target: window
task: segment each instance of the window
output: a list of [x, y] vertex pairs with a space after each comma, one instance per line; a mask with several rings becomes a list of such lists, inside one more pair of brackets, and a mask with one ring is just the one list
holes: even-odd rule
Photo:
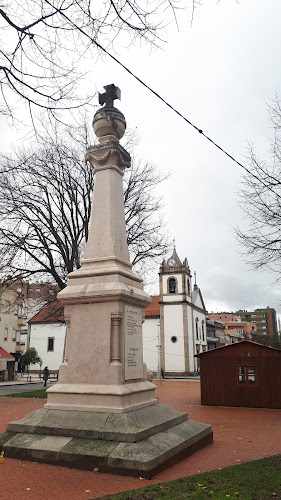
[[17, 330], [13, 329], [12, 336], [12, 341], [15, 341], [16, 339], [16, 331]]
[[256, 367], [249, 367], [239, 366], [238, 369], [238, 379], [239, 385], [250, 386], [256, 385]]
[[174, 343], [176, 343], [178, 339], [177, 338], [176, 336], [172, 336], [171, 338], [171, 342]]
[[8, 328], [5, 328], [4, 331], [4, 341], [7, 341], [8, 337]]
[[8, 313], [10, 312], [10, 302], [9, 301], [5, 301], [5, 312]]
[[198, 341], [199, 337], [198, 324], [198, 318], [196, 318], [195, 322], [196, 320], [196, 338]]
[[16, 341], [18, 345], [20, 342], [20, 332], [18, 329], [16, 332]]
[[205, 335], [204, 328], [204, 324], [202, 324], [202, 340], [205, 341]]
[[22, 314], [22, 307], [23, 306], [19, 305], [17, 307], [17, 313], [19, 318], [21, 318]]
[[190, 281], [191, 280], [187, 279], [188, 293], [190, 296]]
[[48, 341], [47, 351], [54, 351], [54, 337], [50, 337], [49, 336]]
[[168, 291], [169, 289], [169, 293], [176, 293], [176, 282], [175, 278], [170, 278], [168, 284], [169, 282]]

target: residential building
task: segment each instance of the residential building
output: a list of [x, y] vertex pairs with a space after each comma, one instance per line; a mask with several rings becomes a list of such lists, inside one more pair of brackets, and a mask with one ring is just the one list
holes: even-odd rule
[[14, 290], [9, 287], [9, 285], [1, 286], [0, 305], [0, 346], [10, 353], [14, 355], [14, 358], [18, 359], [25, 349], [25, 342], [23, 336], [21, 335], [22, 329], [26, 327], [25, 306], [23, 296], [20, 290]]
[[231, 337], [229, 333], [226, 333], [226, 330], [224, 326], [221, 322], [210, 319], [206, 318], [207, 338], [207, 342], [208, 350], [209, 350], [226, 345], [232, 342]]
[[38, 312], [42, 309], [43, 306], [52, 301], [56, 299], [56, 296], [60, 289], [57, 285], [50, 283], [42, 282], [44, 281], [39, 282], [31, 283], [27, 280], [18, 280], [14, 282], [12, 280], [8, 285], [9, 289], [13, 290], [18, 293], [20, 292], [24, 299], [25, 309], [25, 313], [27, 320], [34, 316]]
[[38, 354], [42, 360], [42, 365], [37, 364], [32, 366], [29, 371], [40, 371], [42, 367], [48, 366], [49, 371], [57, 371], [63, 360], [63, 356], [66, 336], [66, 325], [64, 321], [63, 309], [58, 301], [52, 301], [41, 309], [37, 314], [28, 321], [29, 328], [28, 331], [28, 347], [33, 347], [37, 350]]
[[237, 341], [246, 339], [251, 340], [253, 335], [256, 333], [256, 326], [253, 322], [243, 321], [239, 315], [232, 313], [220, 312], [222, 313], [208, 313], [207, 319], [221, 322], [225, 328], [226, 332], [230, 335], [231, 340], [231, 344]]
[[237, 311], [237, 313], [240, 317], [242, 321], [250, 322], [254, 324], [256, 329], [257, 335], [266, 335], [269, 337], [273, 337], [278, 334], [277, 323], [277, 318], [275, 309], [268, 307], [264, 308], [258, 308], [253, 311], [241, 310]]

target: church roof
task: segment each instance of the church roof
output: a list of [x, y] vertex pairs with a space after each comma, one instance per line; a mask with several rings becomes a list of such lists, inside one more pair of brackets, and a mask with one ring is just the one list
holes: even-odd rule
[[146, 307], [145, 312], [145, 317], [156, 317], [160, 316], [160, 308], [159, 299], [160, 299], [159, 295], [155, 296], [151, 296], [152, 302]]
[[[200, 307], [200, 306], [205, 310], [206, 310], [202, 295], [201, 291], [198, 286], [198, 285], [195, 284], [192, 293], [192, 304], [196, 305]], [[197, 301], [197, 305], [196, 303]], [[201, 301], [201, 305], [200, 303]]]

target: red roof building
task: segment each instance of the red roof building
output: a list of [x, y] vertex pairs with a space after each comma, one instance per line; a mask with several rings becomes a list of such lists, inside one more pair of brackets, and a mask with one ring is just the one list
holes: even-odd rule
[[15, 361], [15, 358], [5, 350], [1, 347], [0, 348], [0, 361]]
[[59, 301], [56, 300], [51, 302], [45, 306], [34, 316], [27, 322], [31, 324], [38, 323], [49, 323], [64, 322], [64, 310]]

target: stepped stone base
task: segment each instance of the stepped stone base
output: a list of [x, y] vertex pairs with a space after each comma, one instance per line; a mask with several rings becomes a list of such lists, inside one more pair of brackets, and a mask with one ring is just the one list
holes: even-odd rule
[[31, 413], [22, 420], [8, 424], [6, 433], [0, 435], [0, 444], [4, 450], [6, 457], [23, 459], [89, 470], [96, 468], [100, 471], [149, 478], [164, 469], [209, 444], [213, 441], [212, 429], [210, 425], [188, 420], [187, 414], [178, 412], [167, 405], [159, 404], [150, 407], [136, 410], [123, 414], [42, 409]]

